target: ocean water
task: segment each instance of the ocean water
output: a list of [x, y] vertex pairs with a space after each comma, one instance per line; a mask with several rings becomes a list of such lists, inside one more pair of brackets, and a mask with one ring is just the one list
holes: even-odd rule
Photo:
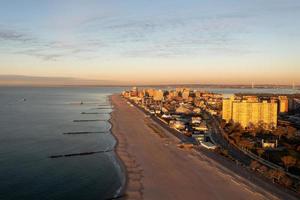
[[[96, 109], [100, 107], [110, 106], [108, 95], [122, 91], [124, 88], [33, 88], [1, 87], [0, 92], [0, 200], [27, 200], [83, 199], [104, 199], [111, 198], [119, 192], [124, 176], [115, 154], [113, 150], [116, 142], [110, 131], [111, 126], [109, 122], [111, 109]], [[48, 157], [52, 155], [60, 155], [87, 152], [101, 151], [108, 150], [109, 152], [80, 156], [53, 158]], [[88, 134], [66, 135], [65, 132], [101, 132]], [[74, 120], [95, 120], [94, 119], [105, 121], [72, 122]], [[98, 114], [81, 114], [82, 112], [96, 113]], [[82, 100], [84, 105], [79, 105]]]

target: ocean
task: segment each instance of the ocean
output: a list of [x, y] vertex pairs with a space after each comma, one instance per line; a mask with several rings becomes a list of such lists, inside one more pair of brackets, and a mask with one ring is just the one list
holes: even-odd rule
[[[6, 87], [0, 87], [0, 200], [37, 200], [76, 199], [80, 200], [107, 199], [112, 198], [118, 194], [125, 180], [125, 175], [113, 150], [116, 142], [110, 131], [111, 126], [109, 122], [111, 109], [109, 99], [109, 94], [118, 93], [125, 89], [121, 87], [88, 87], [80, 88], [68, 87], [62, 88]], [[226, 94], [241, 92], [249, 92], [249, 89], [206, 88], [206, 90]], [[273, 90], [261, 89], [257, 91], [252, 89], [252, 92], [277, 93]], [[280, 89], [280, 93], [290, 93], [293, 91]], [[81, 153], [90, 153], [87, 155], [77, 155]], [[70, 154], [74, 156], [63, 156]]]
[[[125, 178], [113, 149], [116, 142], [110, 131], [111, 126], [109, 122], [111, 110], [108, 95], [120, 92], [124, 88], [32, 88], [2, 87], [0, 91], [0, 200], [16, 200], [77, 199], [105, 199], [114, 197], [119, 191]], [[101, 151], [108, 151], [108, 152], [77, 156], [50, 158], [48, 156]], [[71, 132], [93, 132], [86, 134], [62, 134]], [[73, 122], [73, 120], [104, 120], [102, 121], [85, 121]], [[94, 114], [80, 114], [84, 112]]]

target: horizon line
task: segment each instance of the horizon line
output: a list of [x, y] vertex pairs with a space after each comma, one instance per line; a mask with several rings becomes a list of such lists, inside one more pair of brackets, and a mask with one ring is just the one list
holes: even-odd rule
[[12, 86], [20, 87], [24, 86], [25, 87], [130, 87], [134, 86], [143, 87], [153, 87], [166, 86], [164, 87], [173, 86], [177, 86], [181, 87], [190, 86], [221, 87], [253, 87], [253, 82], [254, 84], [254, 88], [269, 87], [287, 87], [296, 88], [300, 87], [300, 83], [295, 84], [294, 82], [289, 84], [269, 83], [255, 83], [253, 81], [248, 83], [236, 83], [220, 82], [214, 83], [202, 82], [194, 83], [196, 82], [189, 83], [185, 81], [181, 83], [175, 82], [172, 83], [172, 81], [159, 83], [160, 82], [140, 83], [138, 82], [134, 83], [125, 80], [121, 81], [118, 81], [110, 79], [90, 79], [77, 77], [59, 76], [40, 76], [8, 74], [0, 74], [0, 86], [5, 87], [14, 87]]
[[[167, 87], [176, 86], [180, 87], [193, 86], [218, 87], [225, 88], [230, 87], [234, 88], [235, 87], [239, 87], [252, 88], [252, 84], [241, 84], [221, 83], [176, 83], [172, 84], [172, 83], [168, 84], [162, 83], [164, 84], [41, 84], [38, 83], [34, 84], [0, 84], [0, 87], [158, 87], [163, 86]], [[276, 84], [268, 83], [266, 84], [256, 84], [254, 88], [254, 89], [266, 87], [283, 87], [287, 88], [289, 87], [293, 88], [288, 84]], [[297, 89], [297, 87], [300, 87], [300, 84], [298, 85], [295, 84], [295, 89]]]

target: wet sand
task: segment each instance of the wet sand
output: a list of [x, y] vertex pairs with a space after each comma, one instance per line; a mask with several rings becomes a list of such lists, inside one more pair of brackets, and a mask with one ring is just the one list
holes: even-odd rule
[[166, 200], [199, 199], [211, 200], [226, 199], [235, 200], [239, 199], [243, 200], [266, 199], [276, 199], [274, 196], [252, 185], [246, 185], [233, 175], [225, 171], [212, 160], [193, 150], [183, 149], [177, 147], [179, 140], [163, 129], [150, 119], [143, 113], [135, 107], [128, 105], [125, 100], [118, 95], [113, 95], [111, 98], [114, 109], [111, 120], [112, 125], [112, 132], [118, 141], [116, 151], [125, 166], [127, 175], [127, 182], [125, 186], [125, 199], [145, 199], [149, 200], [162, 199]]

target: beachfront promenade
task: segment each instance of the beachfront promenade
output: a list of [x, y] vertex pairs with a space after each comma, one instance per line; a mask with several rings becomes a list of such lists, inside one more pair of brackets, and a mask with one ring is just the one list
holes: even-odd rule
[[225, 172], [218, 164], [197, 152], [192, 150], [184, 150], [177, 147], [179, 140], [163, 129], [158, 126], [142, 112], [135, 107], [127, 104], [126, 100], [118, 95], [112, 95], [112, 101], [114, 108], [111, 121], [113, 125], [112, 131], [118, 140], [117, 151], [127, 170], [127, 182], [126, 193], [127, 199], [170, 199], [174, 200], [191, 199], [203, 199], [207, 200], [224, 199], [252, 199], [277, 199], [269, 193], [253, 185], [246, 185], [233, 175]]

